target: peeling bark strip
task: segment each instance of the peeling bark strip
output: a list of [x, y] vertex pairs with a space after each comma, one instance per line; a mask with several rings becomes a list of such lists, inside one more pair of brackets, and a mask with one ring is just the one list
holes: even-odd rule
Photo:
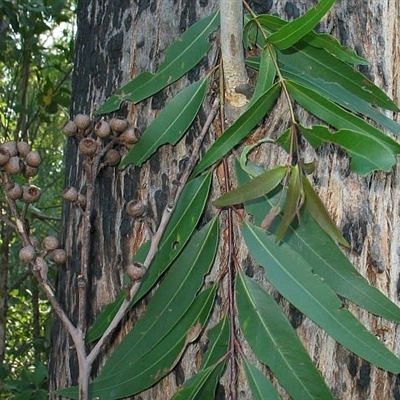
[[[144, 70], [154, 71], [162, 58], [162, 52], [186, 27], [215, 10], [220, 5], [218, 1], [154, 0], [145, 1], [131, 0], [79, 0], [78, 5], [78, 29], [71, 115], [90, 112], [117, 88]], [[196, 122], [185, 142], [162, 149], [142, 169], [130, 168], [120, 174], [105, 168], [97, 184], [91, 236], [90, 300], [87, 311], [90, 323], [104, 306], [114, 299], [122, 286], [123, 269], [147, 234], [146, 224], [154, 228], [169, 200], [173, 181], [181, 172], [188, 149], [202, 124]], [[320, 159], [314, 183], [332, 215], [354, 246], [349, 256], [361, 273], [394, 301], [398, 301], [398, 278], [400, 274], [400, 189], [400, 167], [391, 174], [376, 173], [366, 178], [361, 178], [349, 173], [348, 159], [328, 145], [320, 151]], [[318, 30], [333, 34], [371, 61], [370, 66], [363, 71], [396, 100], [400, 98], [398, 63], [400, 58], [399, 25], [400, 1], [370, 0], [349, 0], [339, 2]], [[400, 399], [400, 379], [369, 365], [350, 354], [306, 318], [280, 300], [290, 315], [299, 335], [336, 397], [341, 400]], [[65, 204], [63, 217], [64, 225], [63, 244], [70, 256], [67, 265], [60, 270], [57, 286], [57, 296], [72, 320], [76, 322], [77, 275], [80, 269], [81, 213]], [[77, 383], [77, 364], [75, 351], [70, 340], [56, 319], [53, 329], [50, 363], [50, 390]], [[204, 337], [189, 347], [175, 373], [141, 395], [141, 399], [170, 399], [180, 383], [192, 375], [199, 364], [207, 345]], [[400, 354], [399, 328], [393, 324], [379, 320], [349, 304], [349, 309], [396, 354]], [[164, 90], [157, 98], [134, 107], [128, 105], [123, 111], [142, 131], [154, 117], [160, 104], [166, 101], [178, 88]], [[303, 14], [315, 1], [292, 2], [255, 0], [249, 3], [258, 12], [275, 13], [287, 18]], [[76, 143], [70, 139], [66, 152], [66, 185], [86, 190], [82, 161], [77, 155]], [[282, 132], [289, 119], [286, 105], [280, 102], [264, 125], [256, 131], [257, 136]], [[146, 223], [129, 218], [123, 204], [137, 197], [151, 205]], [[262, 272], [251, 261], [243, 246], [237, 242], [238, 258], [256, 280], [263, 282]], [[257, 162], [264, 160], [267, 167], [286, 160], [286, 156], [269, 147], [267, 153], [257, 150]], [[217, 55], [215, 47], [201, 67], [189, 76], [193, 79], [214, 65]], [[249, 398], [248, 386], [242, 371], [238, 370], [238, 398]], [[110, 352], [130, 326], [129, 318], [106, 352]], [[224, 399], [229, 377], [224, 376], [215, 398]], [[228, 52], [235, 52], [241, 41], [228, 39]], [[104, 362], [104, 357], [92, 368], [95, 375]], [[211, 105], [205, 104], [203, 118], [208, 114]], [[220, 312], [216, 309], [212, 326]]]

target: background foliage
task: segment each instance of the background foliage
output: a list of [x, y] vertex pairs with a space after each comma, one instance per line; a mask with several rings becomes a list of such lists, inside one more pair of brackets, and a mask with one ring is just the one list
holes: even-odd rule
[[[13, 1], [4, 0], [0, 2], [0, 115], [0, 132], [1, 142], [12, 140], [28, 142], [32, 148], [39, 151], [43, 158], [42, 171], [47, 171], [32, 179], [33, 183], [42, 188], [42, 198], [29, 215], [33, 234], [41, 238], [51, 234], [58, 236], [61, 207], [60, 196], [62, 189], [62, 149], [65, 142], [59, 132], [59, 126], [67, 117], [70, 98], [70, 74], [72, 69], [74, 1], [43, 1], [39, 0]], [[0, 222], [0, 283], [0, 331], [5, 333], [1, 335], [0, 352], [0, 398], [31, 399], [47, 398], [46, 383], [47, 373], [46, 368], [51, 323], [49, 306], [27, 268], [18, 260], [19, 242], [4, 219], [8, 212], [8, 206], [1, 192], [0, 207], [2, 218]]]

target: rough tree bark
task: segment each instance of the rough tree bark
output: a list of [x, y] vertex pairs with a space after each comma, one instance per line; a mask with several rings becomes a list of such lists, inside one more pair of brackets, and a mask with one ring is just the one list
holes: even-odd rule
[[[216, 0], [155, 0], [147, 1], [125, 0], [79, 0], [78, 5], [78, 29], [71, 115], [81, 112], [89, 113], [98, 106], [117, 88], [144, 70], [154, 71], [167, 45], [191, 24], [215, 10], [218, 5]], [[92, 245], [90, 279], [90, 303], [86, 312], [91, 322], [104, 306], [115, 298], [121, 286], [124, 267], [146, 236], [143, 223], [129, 218], [124, 211], [124, 204], [131, 199], [140, 198], [149, 205], [148, 222], [154, 229], [168, 200], [173, 181], [183, 167], [194, 136], [207, 115], [210, 106], [206, 104], [185, 140], [174, 148], [165, 147], [141, 169], [131, 167], [122, 173], [110, 168], [102, 170], [96, 190], [95, 211], [92, 220]], [[341, 153], [328, 145], [319, 152], [319, 161], [314, 183], [332, 215], [353, 247], [348, 255], [364, 276], [394, 301], [398, 302], [400, 265], [399, 167], [389, 174], [377, 173], [362, 179], [349, 172], [349, 160]], [[400, 54], [398, 17], [400, 13], [400, 0], [340, 0], [318, 29], [338, 36], [342, 43], [355, 49], [372, 63], [362, 71], [398, 102], [399, 98], [398, 62]], [[301, 338], [337, 399], [400, 399], [400, 386], [396, 377], [382, 371], [355, 357], [339, 346], [312, 323], [282, 301]], [[68, 264], [60, 270], [57, 286], [58, 298], [72, 319], [76, 321], [76, 280], [79, 273], [79, 258], [82, 235], [80, 225], [82, 216], [78, 210], [65, 204], [63, 242], [69, 255]], [[53, 329], [50, 365], [50, 389], [60, 388], [77, 382], [77, 365], [71, 341], [57, 320]], [[141, 395], [142, 399], [169, 399], [180, 383], [194, 371], [194, 363], [201, 349], [201, 343], [190, 346], [180, 365], [154, 388]], [[180, 81], [177, 86], [166, 90], [137, 107], [126, 106], [117, 114], [126, 116], [142, 130], [176, 89], [188, 82]], [[399, 356], [398, 327], [361, 311], [350, 305], [350, 309], [391, 349]], [[256, 12], [276, 13], [286, 18], [296, 18], [317, 1], [254, 1], [250, 3]], [[69, 139], [66, 150], [66, 186], [85, 187], [85, 178], [75, 142]], [[283, 101], [254, 135], [273, 135], [283, 130], [289, 119], [288, 111]], [[218, 56], [216, 40], [213, 49], [198, 69], [189, 74], [189, 80], [194, 80], [204, 71], [214, 66]], [[252, 155], [269, 166], [284, 159], [281, 153], [269, 148]], [[250, 398], [244, 378], [238, 375], [238, 398]], [[252, 266], [243, 249], [238, 248], [241, 257], [256, 277], [262, 275], [256, 266]], [[217, 399], [229, 396], [225, 377], [218, 391]], [[96, 363], [92, 374], [96, 374], [105, 357]], [[120, 340], [117, 333], [106, 352]]]

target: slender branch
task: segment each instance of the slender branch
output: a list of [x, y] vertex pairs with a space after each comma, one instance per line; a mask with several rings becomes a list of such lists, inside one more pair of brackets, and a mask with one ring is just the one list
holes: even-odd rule
[[[201, 146], [205, 136], [209, 129], [219, 109], [219, 100], [215, 99], [208, 117], [198, 137], [194, 142], [190, 161], [186, 170], [182, 176], [174, 198], [173, 204], [166, 208], [164, 211], [158, 228], [152, 239], [150, 248], [146, 258], [143, 264], [143, 268], [147, 270], [157, 253], [159, 244], [166, 227], [171, 217], [175, 205], [181, 194], [184, 187], [190, 176], [199, 157]], [[139, 289], [142, 281], [138, 280], [133, 283], [130, 289], [128, 298], [125, 298], [118, 311], [102, 336], [87, 357], [88, 364], [91, 365], [97, 357], [106, 341], [118, 325], [130, 307], [131, 301]]]

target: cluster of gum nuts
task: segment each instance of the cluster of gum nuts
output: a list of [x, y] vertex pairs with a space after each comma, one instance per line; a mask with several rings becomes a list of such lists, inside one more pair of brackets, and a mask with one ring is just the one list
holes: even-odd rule
[[[28, 180], [37, 175], [39, 167], [42, 163], [42, 159], [38, 152], [31, 149], [28, 143], [24, 142], [9, 141], [0, 145], [0, 170], [2, 173], [2, 184], [5, 194], [9, 200], [14, 202], [19, 200], [26, 204], [31, 204], [37, 202], [40, 197], [40, 189], [34, 185], [22, 185], [14, 181], [13, 177], [20, 174]], [[30, 244], [22, 248], [19, 253], [20, 260], [26, 263], [32, 263], [36, 269], [38, 269], [43, 279], [47, 280], [47, 275], [48, 267], [44, 257], [49, 256], [56, 264], [63, 264], [66, 260], [66, 254], [65, 250], [59, 248], [59, 242], [55, 237], [49, 236], [43, 240], [42, 245], [43, 250], [39, 250], [39, 244], [37, 238], [33, 237], [29, 238]]]
[[[66, 137], [75, 138], [79, 141], [78, 148], [81, 153], [89, 158], [98, 155], [101, 157], [102, 166], [115, 167], [121, 162], [121, 155], [118, 147], [128, 149], [132, 148], [138, 141], [140, 137], [140, 131], [135, 127], [130, 125], [127, 119], [120, 117], [111, 118], [109, 121], [102, 119], [97, 122], [92, 121], [89, 115], [83, 114], [77, 114], [74, 119], [66, 122], [62, 128], [62, 132]], [[86, 197], [74, 187], [66, 187], [63, 193], [63, 198], [67, 201], [84, 209], [86, 204]], [[138, 217], [144, 214], [145, 210], [145, 206], [138, 200], [133, 200], [126, 204], [126, 210], [128, 214], [133, 217]]]
[[3, 185], [6, 196], [11, 200], [20, 200], [25, 203], [29, 204], [38, 201], [40, 197], [40, 189], [33, 185], [21, 185], [18, 183], [13, 181], [12, 177], [21, 174], [24, 178], [29, 179], [37, 175], [39, 167], [42, 161], [41, 157], [37, 151], [32, 151], [28, 143], [24, 142], [9, 141], [0, 145], [0, 170], [6, 174], [4, 174]]

